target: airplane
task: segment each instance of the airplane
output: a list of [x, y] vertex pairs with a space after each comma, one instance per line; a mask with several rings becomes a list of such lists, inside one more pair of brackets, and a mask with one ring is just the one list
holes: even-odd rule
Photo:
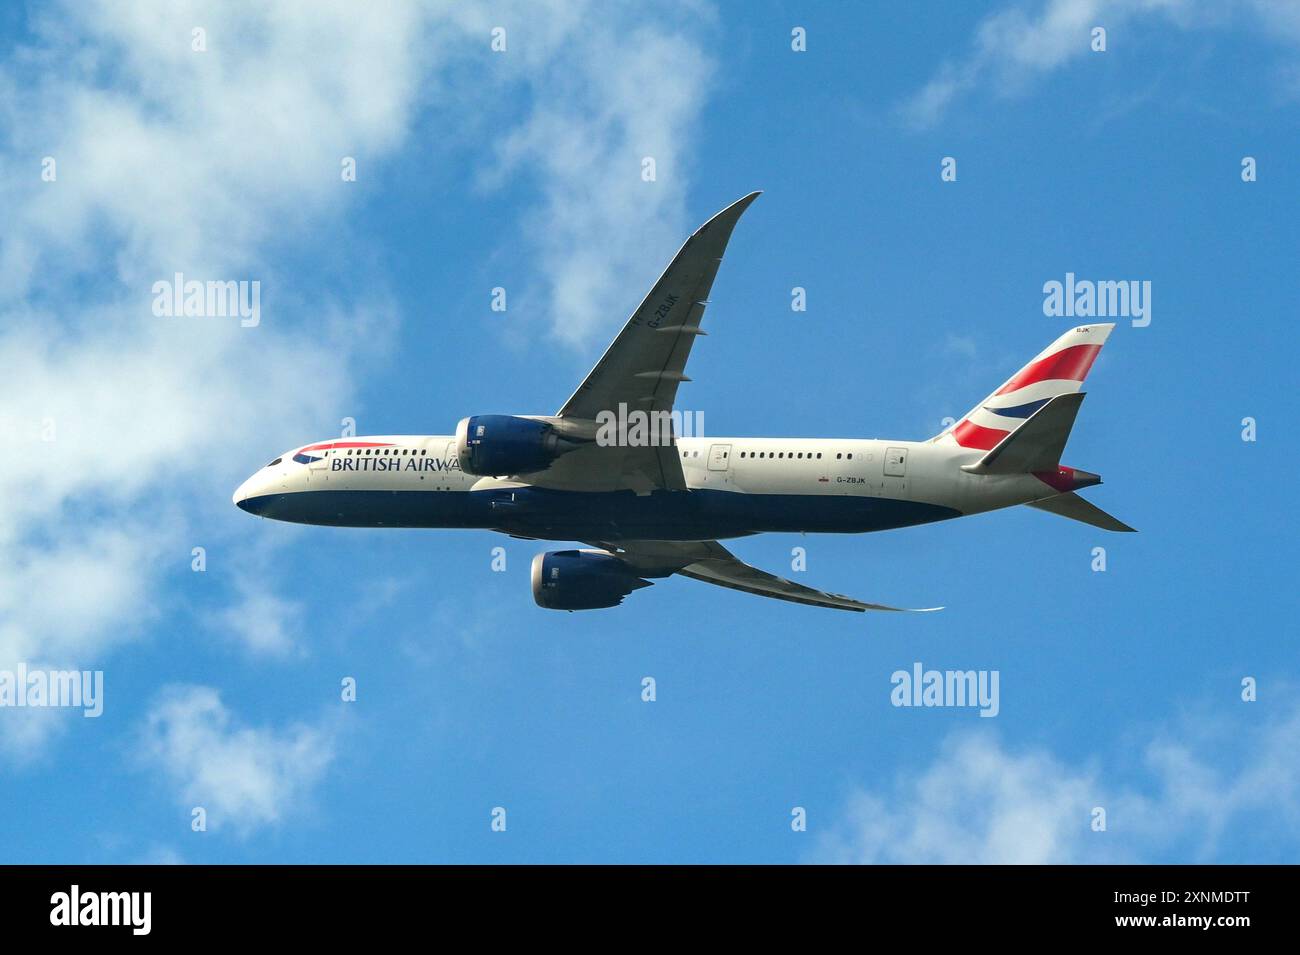
[[317, 441], [287, 451], [250, 476], [233, 494], [234, 503], [251, 514], [282, 521], [327, 526], [488, 529], [523, 539], [582, 542], [586, 547], [537, 553], [530, 568], [534, 601], [543, 608], [571, 611], [615, 607], [634, 591], [674, 574], [761, 596], [849, 612], [903, 610], [820, 590], [759, 570], [736, 557], [719, 541], [764, 533], [862, 533], [917, 525], [1023, 505], [1111, 531], [1133, 531], [1076, 493], [1102, 481], [1098, 475], [1059, 463], [1084, 395], [1081, 386], [1115, 324], [1087, 324], [1064, 333], [956, 422], [928, 440], [677, 436], [670, 417], [684, 373], [725, 250], [739, 218], [760, 194], [756, 191], [727, 206], [690, 236], [592, 370], [555, 415], [474, 414], [459, 421], [454, 434], [351, 437]]

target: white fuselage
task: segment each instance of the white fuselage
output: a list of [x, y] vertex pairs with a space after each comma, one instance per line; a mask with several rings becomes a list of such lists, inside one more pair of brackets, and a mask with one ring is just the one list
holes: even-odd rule
[[248, 479], [235, 493], [234, 501], [253, 513], [294, 522], [352, 526], [483, 527], [528, 537], [555, 539], [716, 539], [772, 531], [856, 533], [930, 522], [1038, 500], [1057, 493], [1034, 475], [975, 475], [961, 469], [981, 456], [948, 442], [801, 438], [681, 438], [676, 442], [688, 491], [659, 491], [649, 494], [548, 489], [544, 471], [525, 480], [475, 476], [460, 469], [454, 435], [388, 435], [328, 440], [286, 454]]

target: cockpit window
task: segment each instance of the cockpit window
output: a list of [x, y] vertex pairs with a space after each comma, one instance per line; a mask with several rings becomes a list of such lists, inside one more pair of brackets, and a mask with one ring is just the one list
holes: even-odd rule
[[274, 466], [282, 462], [282, 458], [278, 457], [265, 466], [267, 467]]

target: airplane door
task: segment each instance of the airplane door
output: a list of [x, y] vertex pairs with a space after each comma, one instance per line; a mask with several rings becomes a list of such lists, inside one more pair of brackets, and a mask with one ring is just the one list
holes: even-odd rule
[[332, 451], [319, 451], [320, 457], [316, 460], [308, 462], [308, 481], [310, 487], [327, 483]]
[[706, 485], [716, 488], [725, 488], [730, 486], [730, 456], [733, 446], [729, 444], [713, 444], [709, 450], [704, 481]]
[[899, 447], [891, 447], [886, 449], [883, 458], [883, 488], [885, 495], [891, 497], [904, 495], [907, 487], [907, 463], [908, 449]]

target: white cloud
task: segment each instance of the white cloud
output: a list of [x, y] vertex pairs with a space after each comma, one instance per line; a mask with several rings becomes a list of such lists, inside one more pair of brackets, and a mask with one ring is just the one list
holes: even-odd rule
[[[41, 42], [21, 57], [23, 99], [42, 106], [10, 116], [13, 160], [32, 175], [8, 180], [5, 192], [14, 214], [8, 218], [0, 293], [20, 292], [54, 256], [79, 257], [107, 234], [119, 245], [112, 259], [126, 284], [150, 283], [163, 267], [223, 275], [256, 261], [260, 245], [286, 229], [300, 229], [311, 214], [338, 205], [342, 155], [380, 156], [399, 144], [415, 100], [422, 21], [415, 5], [394, 2], [381, 17], [358, 16], [350, 3], [276, 4], [140, 3], [123, 6], [104, 0], [96, 3], [70, 3], [42, 23]], [[38, 158], [49, 154], [59, 163], [57, 183], [37, 182]], [[191, 50], [191, 30], [206, 29], [207, 52]], [[85, 266], [100, 269], [100, 255], [90, 254]], [[65, 262], [58, 271], [77, 270]]]
[[302, 613], [301, 604], [282, 598], [266, 585], [265, 578], [260, 577], [256, 579], [244, 577], [237, 584], [237, 601], [218, 616], [221, 629], [232, 636], [254, 655], [281, 658], [292, 656], [301, 649], [295, 636]]
[[1227, 4], [1205, 0], [1049, 0], [1031, 5], [1008, 6], [985, 17], [976, 28], [970, 50], [962, 57], [944, 63], [922, 88], [905, 100], [901, 110], [906, 121], [919, 129], [935, 126], [959, 98], [985, 85], [1003, 96], [1021, 92], [1032, 83], [1069, 62], [1091, 55], [1090, 32], [1094, 26], [1108, 30], [1108, 46], [1126, 40], [1125, 28], [1134, 23], [1150, 20], [1184, 29], [1204, 30], [1239, 19], [1286, 43], [1300, 40], [1300, 7], [1288, 0], [1233, 0]]
[[[1269, 720], [1261, 704], [1251, 704], [1247, 715], [1160, 731], [1145, 748], [1142, 758], [1143, 785], [1113, 783], [1097, 761], [1075, 766], [1039, 748], [1008, 748], [993, 731], [955, 733], [945, 741], [933, 763], [914, 772], [899, 773], [890, 793], [856, 790], [832, 830], [818, 840], [814, 861], [859, 863], [1024, 864], [1150, 861], [1154, 854], [1171, 854], [1173, 862], [1213, 861], [1224, 834], [1248, 831], [1253, 813], [1266, 813], [1276, 826], [1275, 836], [1300, 848], [1300, 768], [1290, 755], [1300, 748], [1300, 706], [1291, 705]], [[1092, 832], [1092, 809], [1099, 806], [1106, 810], [1107, 832]], [[1266, 721], [1257, 725], [1249, 719], [1257, 714]]]
[[[347, 207], [338, 171], [342, 154], [377, 156], [398, 146], [414, 101], [418, 37], [412, 35], [412, 9], [398, 5], [384, 18], [355, 18], [347, 3], [289, 6], [71, 3], [56, 12], [36, 14], [35, 41], [0, 67], [6, 103], [28, 105], [1, 113], [0, 197], [7, 219], [0, 241], [0, 412], [7, 452], [0, 460], [0, 492], [7, 501], [0, 548], [0, 668], [24, 661], [55, 666], [97, 666], [166, 600], [156, 592], [167, 569], [185, 566], [198, 522], [229, 501], [232, 477], [213, 464], [271, 453], [332, 419], [351, 391], [348, 363], [388, 322], [379, 281], [375, 307], [357, 310], [309, 288], [279, 295], [268, 247]], [[241, 329], [236, 321], [155, 318], [149, 309], [152, 282], [178, 271], [205, 278], [259, 279], [270, 291], [260, 328]], [[10, 721], [3, 738], [10, 753], [32, 756], [60, 721], [40, 715]], [[190, 30], [197, 24], [208, 29], [208, 53], [190, 51]], [[57, 160], [57, 180], [40, 181], [41, 156]]]
[[864, 791], [853, 794], [839, 830], [820, 844], [819, 854], [824, 861], [874, 863], [1037, 863], [1075, 860], [1077, 846], [1088, 829], [1088, 812], [1098, 796], [1095, 773], [1070, 769], [1042, 752], [1010, 753], [991, 734], [957, 736], [946, 741], [936, 762], [914, 778], [903, 781], [889, 799]]
[[[683, 237], [684, 143], [703, 101], [707, 65], [699, 46], [670, 26], [665, 10], [648, 17], [587, 4], [503, 4], [493, 11], [457, 3], [386, 3], [383, 17], [359, 16], [353, 3], [259, 4], [69, 2], [32, 14], [32, 39], [0, 66], [0, 206], [6, 213], [0, 244], [0, 430], [7, 443], [0, 470], [6, 515], [0, 526], [0, 668], [24, 661], [78, 667], [99, 662], [146, 623], [168, 569], [186, 564], [191, 545], [213, 545], [212, 515], [227, 507], [233, 479], [213, 463], [260, 459], [335, 424], [351, 397], [355, 359], [382, 347], [395, 322], [382, 273], [353, 262], [349, 277], [363, 309], [347, 302], [348, 288], [321, 290], [278, 267], [277, 249], [322, 249], [355, 192], [339, 176], [342, 156], [357, 157], [360, 176], [378, 175], [426, 110], [439, 116], [440, 140], [473, 137], [474, 156], [497, 155], [498, 180], [526, 175], [543, 193], [540, 212], [522, 210], [554, 327], [570, 339], [623, 316], [656, 265], [642, 255], [642, 242], [668, 250]], [[191, 277], [262, 281], [263, 325], [242, 330], [235, 321], [155, 318], [149, 311], [152, 283], [179, 271]], [[5, 749], [36, 752], [59, 720], [40, 716], [6, 724]], [[243, 611], [281, 620], [288, 607], [267, 582], [244, 598]], [[285, 653], [288, 631], [280, 626], [242, 632], [250, 646]], [[511, 51], [490, 61], [490, 27], [508, 25]], [[659, 160], [659, 183], [641, 184], [639, 158], [650, 153]], [[57, 180], [40, 181], [44, 156], [57, 161]], [[190, 49], [194, 27], [206, 29], [207, 52]], [[500, 122], [487, 129], [478, 117], [487, 109]]]
[[275, 824], [308, 811], [312, 789], [320, 781], [333, 758], [337, 741], [336, 730], [326, 723], [312, 726], [300, 722], [283, 728], [242, 726], [225, 705], [214, 688], [199, 686], [168, 687], [150, 711], [138, 753], [146, 766], [160, 770], [175, 788], [178, 803], [188, 810], [200, 806], [206, 810], [209, 830], [229, 828], [243, 834], [262, 826]]
[[[111, 646], [135, 633], [153, 619], [154, 609], [148, 590], [149, 569], [159, 558], [157, 539], [138, 523], [115, 526], [79, 527], [59, 525], [41, 533], [40, 546], [15, 546], [7, 534], [0, 534], [0, 669], [13, 671], [21, 661], [36, 669], [96, 669]], [[83, 720], [81, 709], [20, 708], [1, 711], [0, 753], [24, 763], [38, 756], [41, 745], [71, 720]]]
[[[566, 37], [552, 48], [544, 62], [526, 61], [534, 85], [548, 88], [526, 121], [500, 141], [497, 166], [486, 176], [489, 183], [508, 175], [527, 175], [538, 183], [546, 200], [528, 219], [528, 231], [545, 277], [546, 310], [555, 333], [570, 342], [583, 343], [593, 336], [612, 337], [695, 224], [685, 213], [685, 193], [690, 174], [687, 156], [709, 88], [713, 64], [698, 41], [684, 30], [664, 26], [672, 17], [662, 15], [655, 26], [628, 26], [593, 12], [583, 17], [581, 42], [573, 45]], [[752, 189], [754, 184], [739, 184], [735, 194], [717, 198], [718, 208]], [[655, 181], [642, 180], [643, 159], [654, 160]], [[693, 210], [699, 220], [717, 210]]]
[[185, 865], [186, 861], [179, 851], [168, 845], [153, 845], [138, 858], [134, 864], [143, 865]]

